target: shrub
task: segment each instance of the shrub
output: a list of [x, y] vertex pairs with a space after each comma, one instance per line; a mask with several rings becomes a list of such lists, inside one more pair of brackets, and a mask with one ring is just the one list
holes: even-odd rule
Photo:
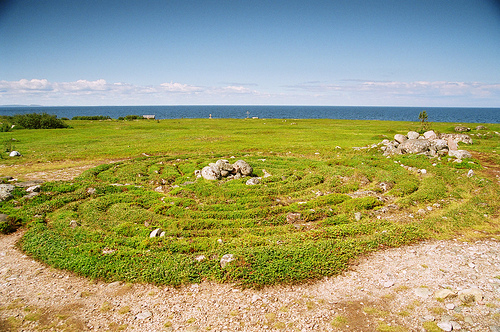
[[107, 116], [100, 115], [96, 116], [76, 116], [71, 119], [73, 120], [106, 120], [111, 119], [110, 116]]
[[142, 116], [138, 115], [128, 115], [124, 117], [124, 120], [129, 120], [144, 119]]
[[34, 113], [29, 113], [31, 114], [14, 115], [13, 120], [14, 124], [22, 128], [29, 129], [47, 129], [66, 128], [69, 126], [60, 119], [57, 119], [57, 115], [50, 115], [46, 113], [40, 113], [42, 114]]
[[10, 132], [12, 129], [12, 125], [8, 123], [1, 123], [0, 126], [0, 132]]

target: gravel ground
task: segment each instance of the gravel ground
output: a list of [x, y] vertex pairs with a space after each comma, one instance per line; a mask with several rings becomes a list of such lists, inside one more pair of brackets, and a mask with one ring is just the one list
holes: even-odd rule
[[[348, 271], [341, 275], [308, 284], [264, 288], [260, 290], [242, 289], [226, 284], [205, 283], [176, 288], [142, 284], [108, 283], [90, 280], [48, 267], [26, 256], [14, 246], [23, 233], [18, 232], [11, 235], [0, 235], [0, 330], [27, 331], [41, 330], [94, 331], [261, 331], [423, 331], [441, 331], [450, 330], [499, 332], [500, 328], [500, 241], [490, 240], [469, 243], [457, 241], [437, 241], [381, 251], [362, 258]], [[480, 293], [475, 297], [460, 295], [466, 289], [478, 289]], [[446, 299], [436, 299], [436, 291], [451, 290]]]

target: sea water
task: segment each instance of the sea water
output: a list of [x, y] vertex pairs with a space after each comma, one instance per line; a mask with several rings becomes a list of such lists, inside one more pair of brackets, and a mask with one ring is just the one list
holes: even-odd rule
[[244, 118], [248, 117], [290, 119], [341, 119], [364, 120], [416, 121], [418, 121], [419, 113], [425, 110], [428, 116], [428, 122], [477, 123], [500, 123], [500, 108], [415, 107], [366, 107], [344, 106], [248, 106], [236, 105], [234, 106], [84, 106], [50, 107], [35, 106], [25, 107], [0, 107], [0, 115], [10, 115], [32, 113], [46, 113], [56, 115], [60, 118], [72, 118], [76, 116], [94, 116], [99, 115], [108, 116], [114, 119], [128, 115], [155, 115], [155, 119], [202, 118]]

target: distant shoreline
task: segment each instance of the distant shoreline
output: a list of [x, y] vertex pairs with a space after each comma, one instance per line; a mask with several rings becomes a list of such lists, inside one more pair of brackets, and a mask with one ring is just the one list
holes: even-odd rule
[[45, 106], [22, 106], [10, 105], [8, 106], [0, 106], [0, 115], [11, 115], [38, 112], [44, 112], [71, 119], [76, 116], [108, 116], [115, 119], [129, 115], [137, 115], [152, 114], [157, 119], [209, 118], [211, 114], [213, 118], [241, 118], [310, 119], [376, 120], [389, 121], [418, 121], [418, 115], [422, 110], [426, 110], [430, 122], [477, 123], [500, 123], [500, 108], [466, 107], [388, 107], [378, 106], [374, 107], [366, 106], [254, 106], [239, 105], [227, 106], [208, 105], [200, 106], [196, 105], [190, 106], [55, 106], [51, 107]]

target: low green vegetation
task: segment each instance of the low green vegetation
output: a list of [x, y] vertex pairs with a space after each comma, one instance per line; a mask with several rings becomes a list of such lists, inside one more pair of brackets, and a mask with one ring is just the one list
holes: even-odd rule
[[[14, 199], [0, 203], [0, 213], [8, 214], [28, 227], [20, 246], [30, 255], [55, 267], [70, 270], [95, 279], [175, 285], [204, 281], [233, 282], [248, 288], [281, 283], [296, 283], [338, 274], [360, 255], [381, 248], [399, 246], [430, 238], [441, 238], [474, 233], [485, 236], [498, 236], [499, 185], [495, 181], [481, 175], [482, 168], [478, 159], [455, 163], [447, 158], [431, 159], [424, 156], [396, 156], [386, 159], [378, 149], [353, 150], [352, 146], [369, 145], [381, 141], [386, 134], [394, 136], [396, 125], [385, 122], [318, 120], [294, 120], [293, 124], [280, 120], [200, 120], [187, 119], [162, 121], [99, 122], [75, 121], [56, 145], [48, 139], [45, 155], [54, 164], [67, 160], [134, 157], [89, 169], [72, 181], [56, 181], [44, 183], [38, 196], [24, 199], [21, 192], [14, 192]], [[245, 160], [254, 168], [254, 176], [262, 176], [261, 185], [247, 186], [246, 179], [210, 181], [195, 178], [193, 172], [218, 159]], [[493, 136], [475, 140], [474, 148], [488, 153], [498, 148], [500, 138]], [[36, 142], [37, 131], [18, 131], [19, 142]], [[43, 157], [34, 146], [32, 152], [21, 158], [33, 162]], [[234, 260], [222, 268], [219, 260], [226, 254], [233, 254]], [[165, 233], [163, 237], [149, 238], [150, 231], [160, 227]], [[401, 164], [419, 169], [427, 169], [425, 174], [405, 169]], [[392, 184], [387, 192], [381, 189], [381, 182]], [[6, 167], [23, 161], [18, 159], [6, 161]], [[97, 157], [84, 150], [86, 146], [96, 150]], [[473, 169], [477, 175], [466, 177], [468, 169]], [[402, 132], [413, 124], [401, 123]], [[44, 133], [53, 138], [53, 130]]]
[[50, 115], [46, 113], [31, 113], [29, 114], [20, 114], [12, 116], [2, 116], [2, 123], [0, 127], [0, 132], [8, 132], [12, 130], [13, 126], [19, 129], [50, 129], [67, 128], [68, 126], [62, 119], [58, 119], [56, 115]]

